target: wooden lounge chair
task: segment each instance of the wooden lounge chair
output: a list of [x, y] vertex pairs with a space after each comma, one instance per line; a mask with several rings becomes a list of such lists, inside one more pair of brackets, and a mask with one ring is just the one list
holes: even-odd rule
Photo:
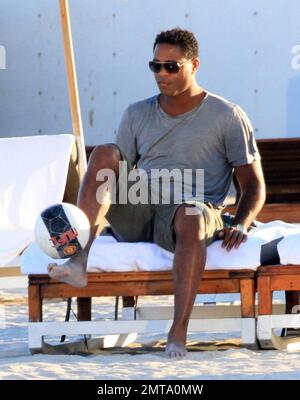
[[[29, 311], [29, 347], [32, 352], [42, 348], [42, 338], [47, 335], [83, 334], [110, 335], [148, 332], [167, 332], [170, 328], [172, 315], [165, 313], [163, 308], [156, 308], [156, 318], [149, 320], [146, 314], [146, 310], [125, 307], [126, 312], [122, 320], [110, 321], [91, 321], [91, 297], [114, 296], [145, 296], [168, 295], [173, 293], [172, 272], [163, 272], [93, 273], [88, 273], [88, 285], [84, 288], [77, 289], [69, 285], [52, 280], [46, 275], [30, 275], [28, 289]], [[221, 306], [213, 313], [212, 306], [200, 306], [194, 313], [190, 321], [189, 330], [198, 332], [215, 331], [241, 331], [242, 342], [250, 346], [255, 346], [255, 325], [254, 310], [255, 292], [254, 271], [244, 270], [239, 271], [225, 270], [205, 271], [203, 280], [199, 289], [199, 293], [241, 293], [241, 306], [227, 311]], [[78, 311], [78, 322], [47, 323], [42, 321], [43, 307], [43, 300], [51, 298], [67, 298], [69, 297], [77, 297]]]
[[[116, 333], [121, 335], [130, 332], [139, 332], [168, 331], [171, 321], [171, 316], [159, 308], [156, 313], [156, 319], [150, 321], [143, 310], [136, 309], [132, 301], [132, 296], [172, 294], [172, 272], [130, 272], [126, 273], [89, 273], [88, 287], [81, 289], [77, 289], [65, 284], [52, 280], [46, 275], [29, 275], [29, 346], [32, 351], [41, 348], [42, 338], [48, 334], [107, 334]], [[258, 280], [259, 302], [259, 325], [265, 316], [270, 317], [271, 313], [270, 309], [272, 290], [300, 290], [293, 282], [298, 282], [300, 266], [285, 267], [263, 266], [257, 272], [241, 270], [206, 271], [203, 280], [199, 289], [199, 293], [241, 293], [241, 310], [231, 309], [228, 313], [222, 308], [213, 313], [212, 308], [199, 307], [199, 311], [193, 313], [190, 323], [189, 330], [203, 331], [218, 330], [241, 330], [243, 343], [254, 344], [256, 339], [255, 322], [255, 297], [256, 279]], [[299, 194], [300, 190], [300, 138], [293, 139], [273, 139], [259, 140], [258, 144], [262, 157], [262, 161], [267, 187], [267, 202], [259, 216], [260, 220], [264, 222], [280, 218], [286, 222], [299, 222], [300, 208]], [[78, 301], [78, 323], [52, 323], [42, 322], [43, 299], [77, 297]], [[101, 297], [104, 296], [122, 296], [128, 300], [131, 307], [124, 307], [124, 319], [116, 321], [103, 321], [95, 322], [91, 321], [91, 307], [92, 297]], [[234, 213], [235, 205], [224, 210]], [[91, 153], [92, 147], [87, 147], [87, 155]], [[261, 344], [264, 339], [259, 329]], [[276, 283], [280, 282], [279, 289], [275, 289]]]

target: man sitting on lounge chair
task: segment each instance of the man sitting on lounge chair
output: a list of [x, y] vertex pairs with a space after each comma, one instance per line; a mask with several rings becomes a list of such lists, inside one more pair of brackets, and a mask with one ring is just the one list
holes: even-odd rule
[[[154, 45], [154, 56], [149, 65], [158, 85], [160, 94], [129, 106], [120, 125], [116, 143], [98, 146], [91, 155], [87, 171], [79, 193], [78, 205], [87, 215], [91, 224], [91, 233], [89, 243], [82, 253], [74, 256], [63, 266], [52, 264], [48, 265], [49, 276], [79, 287], [85, 286], [87, 282], [86, 268], [88, 251], [104, 218], [108, 220], [116, 238], [121, 241], [135, 242], [140, 241], [154, 242], [160, 246], [175, 253], [173, 266], [175, 311], [173, 324], [168, 335], [166, 354], [170, 357], [180, 357], [186, 355], [186, 341], [188, 322], [204, 269], [206, 256], [206, 246], [219, 237], [223, 242], [223, 246], [230, 250], [239, 246], [247, 237], [247, 230], [265, 202], [265, 186], [258, 152], [250, 122], [242, 109], [238, 106], [201, 88], [196, 81], [196, 73], [199, 67], [198, 44], [192, 32], [178, 29], [158, 33]], [[135, 192], [133, 182], [127, 177], [134, 169], [141, 179], [146, 176], [153, 178], [152, 171], [163, 170], [192, 171], [191, 196], [183, 196], [180, 202], [173, 201], [179, 190], [170, 189], [172, 200], [167, 203], [159, 200], [164, 200], [164, 196], [150, 196], [150, 200], [138, 204], [120, 201], [125, 191], [129, 198]], [[224, 226], [221, 214], [232, 179], [233, 169], [241, 189], [241, 196], [238, 205], [236, 215], [231, 224]], [[110, 185], [98, 187], [104, 170], [118, 178], [116, 202], [112, 201], [114, 188]], [[199, 170], [204, 170], [204, 197], [195, 185], [196, 175]], [[121, 160], [123, 170], [118, 169]], [[127, 168], [124, 174], [124, 161]]]

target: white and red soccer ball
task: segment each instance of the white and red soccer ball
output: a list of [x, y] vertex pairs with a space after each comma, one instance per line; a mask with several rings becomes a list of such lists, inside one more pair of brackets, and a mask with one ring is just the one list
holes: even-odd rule
[[59, 203], [51, 206], [42, 211], [37, 218], [34, 230], [35, 234], [35, 239], [41, 250], [51, 257], [54, 258], [68, 258], [78, 253], [84, 248], [88, 241], [90, 232], [90, 226], [89, 221], [84, 212], [74, 205], [67, 203]]

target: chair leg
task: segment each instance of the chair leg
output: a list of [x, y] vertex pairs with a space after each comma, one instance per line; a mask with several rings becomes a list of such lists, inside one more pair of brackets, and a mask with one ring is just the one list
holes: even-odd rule
[[134, 307], [135, 305], [135, 297], [131, 296], [124, 296], [122, 297], [123, 303], [123, 307]]
[[91, 317], [92, 299], [89, 297], [85, 298], [77, 298], [77, 317], [78, 321], [91, 321]]
[[241, 307], [241, 314], [243, 318], [254, 318], [255, 316], [255, 286], [254, 279], [241, 279], [240, 282]]
[[29, 285], [28, 288], [28, 299], [29, 317], [29, 321], [32, 322], [42, 322], [43, 317], [42, 312], [42, 303], [43, 301], [41, 295], [40, 289], [40, 285]]
[[271, 315], [272, 313], [272, 305], [273, 293], [271, 289], [271, 278], [268, 276], [260, 276], [258, 279], [258, 315]]

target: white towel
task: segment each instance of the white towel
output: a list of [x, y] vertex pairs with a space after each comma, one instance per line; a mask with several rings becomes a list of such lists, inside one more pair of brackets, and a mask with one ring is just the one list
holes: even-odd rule
[[300, 228], [297, 233], [296, 231], [295, 233], [285, 237], [277, 246], [280, 259], [280, 263], [284, 265], [291, 264], [300, 264]]
[[[91, 248], [88, 263], [88, 269], [92, 271], [127, 271], [131, 270], [138, 271], [148, 271], [169, 270], [172, 268], [173, 254], [163, 249], [152, 243], [119, 243], [110, 238], [111, 242], [103, 240], [103, 237], [97, 237]], [[238, 249], [233, 249], [229, 251], [222, 247], [222, 241], [220, 240], [214, 242], [208, 247], [207, 251], [206, 270], [219, 269], [249, 269], [256, 270], [260, 264], [261, 246], [266, 243], [295, 231], [300, 230], [296, 226], [279, 221], [275, 221], [260, 225], [251, 231], [246, 242], [241, 244]]]
[[[163, 249], [153, 243], [146, 243], [142, 242], [134, 243], [123, 243], [117, 242], [112, 236], [100, 236], [95, 239], [89, 253], [88, 262], [88, 271], [103, 271], [110, 272], [117, 271], [121, 272], [130, 271], [150, 271], [171, 270], [174, 254]], [[299, 232], [300, 236], [300, 227], [280, 221], [274, 221], [266, 224], [259, 224], [259, 226], [251, 231], [246, 242], [240, 245], [239, 249], [233, 249], [229, 252], [221, 247], [222, 241], [216, 241], [209, 246], [207, 250], [206, 270], [217, 269], [249, 269], [256, 270], [260, 263], [261, 246], [266, 243], [283, 236], [293, 235]], [[36, 244], [32, 244], [23, 254], [21, 260], [21, 269], [24, 274], [40, 274], [47, 273], [47, 263], [54, 262], [62, 263], [66, 260], [54, 260], [42, 253], [39, 249]], [[299, 252], [297, 261], [295, 257], [295, 264], [300, 263], [300, 252]]]
[[51, 135], [0, 139], [0, 168], [1, 172], [0, 187], [0, 266], [5, 266], [33, 241], [33, 228], [38, 213], [51, 204], [61, 202], [63, 197], [72, 145], [74, 139], [73, 135], [65, 134], [63, 135]]

